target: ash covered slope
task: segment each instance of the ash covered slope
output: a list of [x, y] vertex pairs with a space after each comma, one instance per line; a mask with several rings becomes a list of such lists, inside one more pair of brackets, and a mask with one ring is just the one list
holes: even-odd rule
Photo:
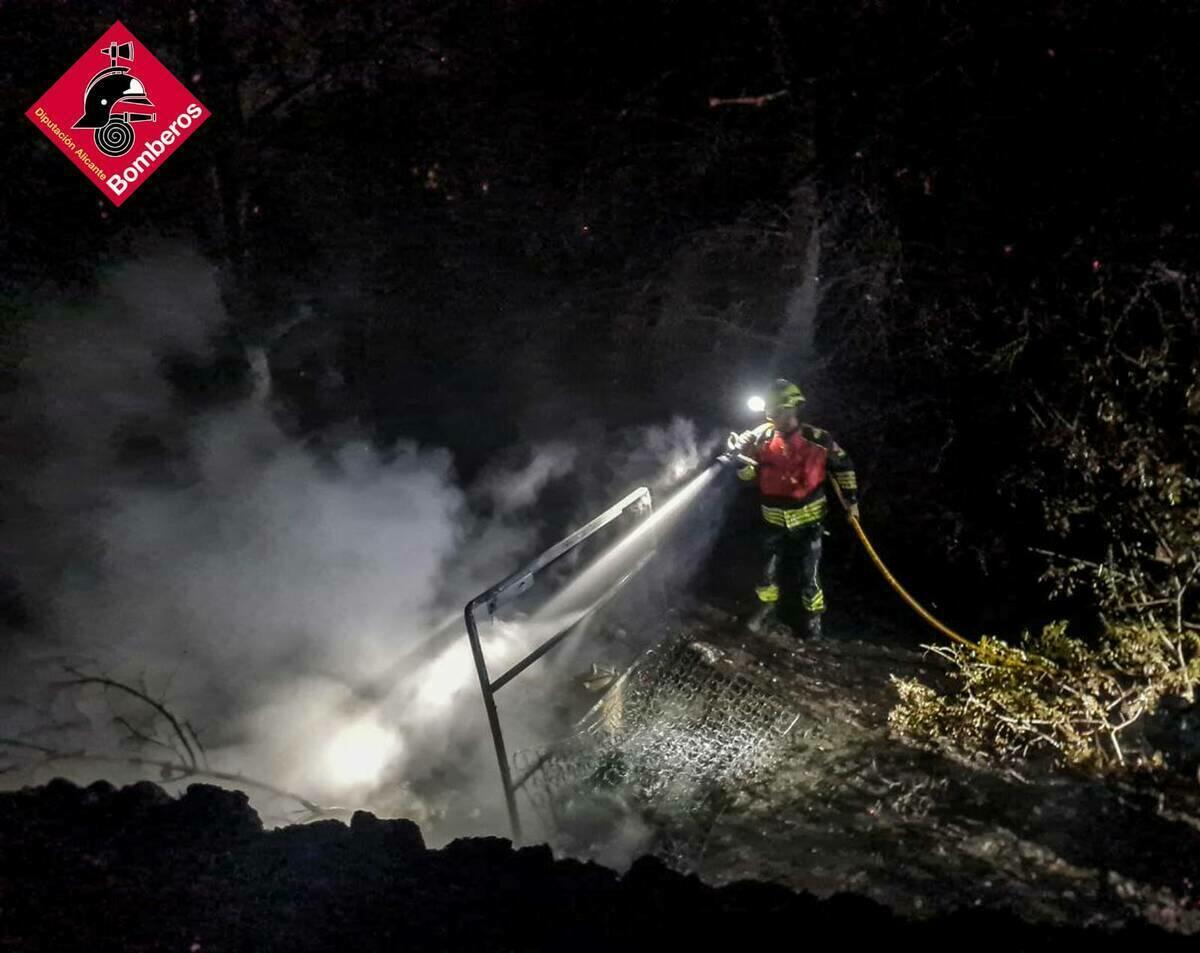
[[335, 820], [265, 831], [241, 793], [195, 784], [178, 800], [148, 781], [118, 790], [100, 781], [84, 790], [61, 780], [43, 787], [0, 795], [0, 950], [269, 950], [622, 949], [701, 942], [703, 949], [786, 937], [788, 945], [812, 946], [834, 938], [841, 942], [886, 936], [890, 945], [919, 942], [925, 950], [958, 949], [985, 936], [1007, 950], [1140, 948], [1162, 950], [1191, 948], [1193, 942], [1141, 925], [1113, 935], [1066, 928], [1035, 928], [1007, 915], [978, 912], [922, 922], [904, 921], [862, 897], [842, 896], [822, 901], [769, 884], [740, 883], [717, 889], [669, 871], [656, 861], [640, 860], [623, 876], [594, 865], [554, 859], [544, 846], [515, 851], [501, 839], [458, 840], [441, 850], [426, 850], [419, 830], [409, 821], [383, 821], [359, 813], [348, 827]]
[[[689, 636], [719, 648], [765, 678], [799, 716], [770, 772], [734, 794], [707, 834], [703, 856], [689, 867], [710, 884], [750, 877], [825, 896], [844, 890], [864, 895], [906, 915], [944, 914], [965, 907], [1016, 910], [1029, 922], [1116, 926], [1143, 919], [1177, 932], [1200, 932], [1200, 792], [1193, 783], [1164, 777], [1091, 778], [1030, 760], [1015, 771], [1005, 766], [965, 760], [909, 745], [888, 730], [887, 715], [896, 698], [889, 676], [916, 676], [935, 682], [941, 677], [934, 659], [899, 645], [888, 635], [883, 642], [834, 637], [798, 643], [779, 637], [750, 637], [726, 615], [711, 609], [689, 622]], [[854, 630], [883, 636], [883, 626], [856, 622]]]

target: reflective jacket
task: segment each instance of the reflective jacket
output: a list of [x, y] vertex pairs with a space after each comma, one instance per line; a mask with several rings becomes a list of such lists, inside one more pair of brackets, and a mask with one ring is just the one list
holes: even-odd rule
[[769, 422], [739, 436], [738, 449], [741, 454], [756, 462], [737, 471], [739, 478], [746, 482], [757, 480], [762, 498], [762, 512], [766, 522], [790, 529], [819, 522], [825, 515], [827, 504], [823, 483], [828, 474], [835, 481], [847, 505], [857, 502], [857, 481], [852, 461], [829, 433], [804, 423], [791, 435], [783, 435]]

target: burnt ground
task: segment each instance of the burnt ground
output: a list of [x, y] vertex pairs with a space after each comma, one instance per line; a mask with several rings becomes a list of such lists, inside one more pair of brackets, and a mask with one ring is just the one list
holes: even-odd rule
[[538, 845], [516, 850], [503, 838], [468, 838], [429, 850], [416, 824], [358, 813], [349, 824], [334, 820], [266, 830], [241, 793], [195, 784], [177, 799], [148, 781], [118, 790], [102, 781], [83, 789], [65, 781], [0, 795], [0, 950], [291, 950], [600, 949], [759, 943], [781, 935], [798, 944], [876, 940], [939, 949], [1050, 950], [1086, 943], [1089, 949], [1192, 949], [1200, 922], [1200, 817], [1194, 785], [1169, 785], [1163, 778], [1096, 781], [1043, 764], [1008, 768], [908, 745], [886, 730], [893, 674], [939, 677], [934, 662], [875, 628], [879, 641], [865, 641], [833, 624], [823, 639], [798, 642], [782, 636], [752, 637], [728, 615], [710, 607], [673, 617], [674, 634], [721, 654], [720, 661], [786, 701], [797, 716], [768, 768], [721, 798], [686, 855], [641, 858], [623, 874]]
[[1020, 771], [907, 744], [887, 730], [887, 714], [896, 697], [889, 676], [918, 675], [935, 682], [942, 677], [935, 658], [885, 642], [864, 641], [834, 630], [821, 639], [798, 642], [785, 636], [752, 637], [723, 612], [709, 608], [684, 621], [689, 637], [715, 646], [788, 700], [800, 717], [780, 747], [773, 768], [727, 799], [707, 835], [701, 854], [689, 866], [708, 882], [718, 884], [745, 878], [767, 880], [821, 896], [852, 890], [906, 915], [919, 917], [961, 909], [1015, 910], [1031, 922], [1115, 925], [1143, 919], [1174, 931], [1200, 931], [1200, 793], [1194, 781], [1161, 777], [1098, 781], [1043, 764], [1021, 764]]
[[964, 944], [1015, 951], [1056, 949], [1087, 943], [1089, 949], [1184, 949], [1190, 938], [1172, 937], [1142, 923], [1117, 933], [1030, 926], [1014, 916], [978, 911], [920, 921], [899, 918], [866, 898], [848, 895], [822, 900], [761, 882], [712, 887], [645, 857], [622, 875], [594, 864], [555, 859], [545, 845], [513, 850], [508, 841], [493, 838], [457, 840], [440, 850], [427, 850], [416, 825], [357, 813], [349, 825], [332, 820], [265, 831], [242, 793], [196, 784], [176, 799], [148, 781], [118, 790], [102, 781], [85, 788], [57, 780], [44, 787], [0, 795], [0, 950], [151, 950], [198, 951], [644, 949], [758, 944], [786, 937], [790, 946], [877, 940], [935, 950], [961, 949]]

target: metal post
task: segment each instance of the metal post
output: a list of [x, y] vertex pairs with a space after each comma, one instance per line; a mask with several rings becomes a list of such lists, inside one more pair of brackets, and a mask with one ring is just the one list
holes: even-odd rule
[[478, 600], [473, 600], [465, 607], [465, 618], [468, 635], [483, 695], [484, 703], [494, 744], [506, 800], [506, 804], [513, 836], [514, 845], [519, 845], [522, 835], [514, 788], [511, 779], [511, 774], [494, 694], [490, 681], [474, 614]]
[[464, 610], [465, 622], [498, 762], [514, 843], [520, 844], [522, 833], [514, 786], [495, 697], [496, 692], [544, 655], [564, 638], [579, 627], [585, 618], [615, 595], [648, 561], [654, 550], [616, 584], [579, 619], [543, 643], [494, 682], [490, 679], [475, 616], [476, 610], [485, 605], [491, 618], [498, 607], [531, 588], [538, 573], [618, 517], [628, 508], [636, 503], [652, 506], [650, 490], [643, 486], [632, 492], [616, 504], [544, 552], [525, 568], [513, 574], [468, 602]]

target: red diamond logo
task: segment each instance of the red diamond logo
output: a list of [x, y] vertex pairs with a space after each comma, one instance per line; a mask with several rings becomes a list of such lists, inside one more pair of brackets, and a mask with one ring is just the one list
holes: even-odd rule
[[121, 206], [202, 123], [212, 114], [118, 21], [26, 112], [27, 117], [116, 205]]

